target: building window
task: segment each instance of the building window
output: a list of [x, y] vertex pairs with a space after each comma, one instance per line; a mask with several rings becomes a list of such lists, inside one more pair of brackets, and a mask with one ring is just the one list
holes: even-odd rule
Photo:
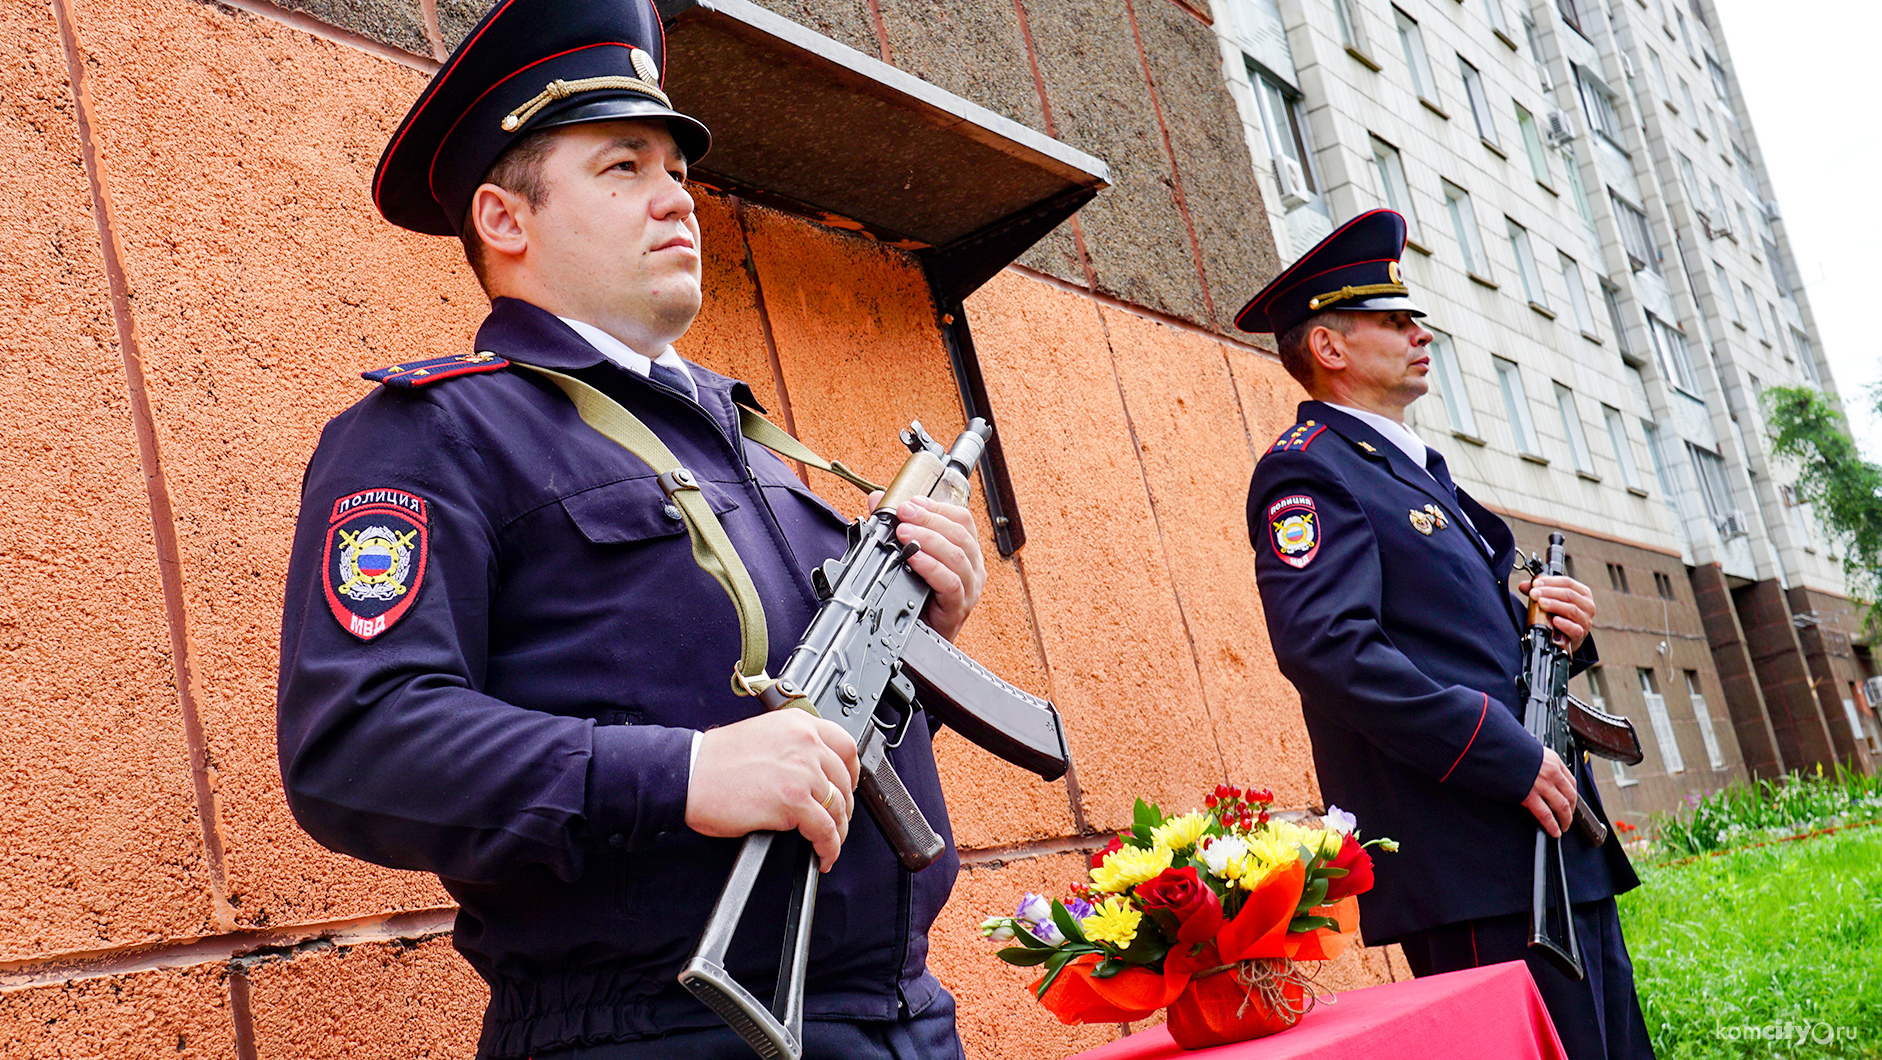
[[1499, 142], [1480, 70], [1459, 55], [1460, 71], [1477, 130], [1483, 140], [1496, 146]]
[[1547, 156], [1533, 114], [1517, 102], [1514, 107], [1519, 128], [1534, 179], [1545, 187], [1550, 187], [1551, 177]]
[[1269, 149], [1274, 162], [1276, 178], [1285, 204], [1289, 209], [1314, 201], [1318, 193], [1311, 160], [1312, 152], [1296, 91], [1252, 62], [1247, 67], [1254, 87]]
[[1775, 285], [1780, 295], [1785, 298], [1792, 298], [1792, 290], [1788, 280], [1786, 269], [1780, 259], [1777, 247], [1771, 239], [1763, 239], [1764, 255], [1771, 271]]
[[1623, 594], [1629, 594], [1626, 572], [1623, 566], [1613, 563], [1607, 563], [1606, 568], [1612, 591]]
[[1812, 344], [1807, 335], [1793, 327], [1790, 331], [1792, 343], [1795, 348], [1797, 360], [1803, 371], [1807, 381], [1817, 389], [1822, 390], [1822, 383], [1817, 371]]
[[1430, 353], [1433, 373], [1437, 376], [1438, 390], [1451, 429], [1475, 437], [1478, 432], [1451, 336], [1431, 328], [1433, 339], [1427, 348]]
[[1553, 91], [1553, 83], [1548, 72], [1545, 56], [1538, 37], [1536, 24], [1528, 14], [1523, 14], [1521, 18], [1529, 57], [1535, 65], [1539, 87], [1546, 93]]
[[1749, 283], [1741, 283], [1741, 291], [1743, 295], [1743, 303], [1746, 308], [1746, 315], [1750, 317], [1758, 337], [1763, 342], [1769, 345], [1770, 335], [1764, 317], [1760, 309], [1753, 290]]
[[1492, 29], [1502, 36], [1508, 38], [1509, 34], [1502, 0], [1485, 0], [1484, 4], [1488, 22]]
[[1474, 212], [1469, 193], [1445, 180], [1442, 186], [1447, 208], [1465, 265], [1466, 271], [1476, 276], [1487, 279], [1489, 275], [1488, 265], [1474, 216]]
[[1331, 0], [1339, 27], [1343, 43], [1350, 48], [1363, 53], [1367, 51], [1363, 28], [1357, 11], [1353, 9], [1353, 0]]
[[1661, 598], [1670, 601], [1677, 600], [1671, 577], [1663, 572], [1655, 571], [1653, 574], [1656, 591]]
[[1662, 60], [1655, 50], [1646, 48], [1653, 85], [1661, 99], [1670, 102], [1672, 97], [1669, 84]]
[[1574, 30], [1585, 37], [1582, 27], [1580, 14], [1578, 9], [1577, 0], [1556, 0], [1556, 7], [1563, 20]]
[[1640, 667], [1637, 671], [1639, 681], [1651, 724], [1667, 773], [1674, 774], [1683, 772], [1685, 767], [1663, 696], [1659, 692], [1654, 671]]
[[1375, 137], [1372, 141], [1374, 166], [1379, 179], [1383, 198], [1392, 209], [1403, 215], [1406, 221], [1409, 238], [1415, 241], [1422, 239], [1404, 171], [1400, 153], [1397, 148]]
[[1673, 11], [1677, 25], [1677, 36], [1682, 40], [1690, 58], [1696, 61], [1698, 57], [1690, 34], [1687, 28], [1684, 14], [1676, 6]]
[[1585, 334], [1592, 336], [1597, 335], [1597, 327], [1587, 297], [1579, 265], [1571, 256], [1557, 253], [1577, 327]]
[[[1609, 713], [1609, 697], [1604, 671], [1598, 663], [1585, 672], [1589, 687], [1589, 703], [1598, 710]], [[1617, 787], [1629, 787], [1638, 783], [1624, 764], [1617, 760], [1609, 760], [1613, 780]]]
[[1742, 324], [1742, 320], [1729, 277], [1724, 268], [1715, 262], [1715, 275], [1719, 285], [1720, 296], [1730, 321]]
[[1643, 269], [1656, 273], [1660, 272], [1660, 254], [1653, 238], [1647, 217], [1642, 209], [1630, 203], [1610, 188], [1609, 195], [1621, 233], [1623, 245], [1629, 255], [1631, 267], [1637, 272]]
[[1651, 459], [1663, 501], [1676, 517], [1680, 514], [1675, 492], [1672, 487], [1669, 471], [1660, 447], [1658, 428], [1655, 423], [1642, 419], [1642, 426], [1646, 447]]
[[1674, 151], [1685, 188], [1695, 209], [1704, 210], [1704, 201], [1700, 184], [1693, 164], [1690, 158], [1682, 152]]
[[1617, 346], [1623, 354], [1631, 354], [1632, 351], [1619, 300], [1618, 288], [1604, 279], [1600, 283], [1604, 304], [1610, 318], [1610, 323], [1615, 335]]
[[1682, 76], [1677, 79], [1680, 96], [1689, 119], [1694, 129], [1703, 139], [1705, 135], [1700, 125], [1700, 119], [1699, 112], [1689, 85]]
[[1688, 393], [1698, 395], [1699, 385], [1684, 334], [1648, 312], [1649, 332], [1652, 338], [1666, 379]]
[[1690, 703], [1706, 750], [1710, 768], [1714, 770], [1723, 769], [1725, 761], [1709, 709], [1702, 692], [1698, 672], [1688, 669], [1684, 674]]
[[1499, 358], [1492, 358], [1505, 405], [1515, 449], [1521, 454], [1540, 455], [1519, 368], [1515, 363]]
[[1547, 303], [1527, 230], [1522, 225], [1506, 217], [1508, 233], [1526, 298], [1533, 305], [1546, 307]]
[[1610, 406], [1603, 405], [1603, 414], [1612, 449], [1619, 469], [1623, 484], [1630, 489], [1640, 489], [1640, 484], [1638, 471], [1630, 441], [1627, 437], [1623, 415], [1618, 410]]
[[1439, 102], [1435, 83], [1429, 63], [1418, 22], [1395, 5], [1393, 11], [1402, 50], [1409, 69], [1415, 94], [1436, 106]]
[[1711, 229], [1707, 234], [1714, 237], [1731, 235], [1727, 200], [1716, 181], [1708, 181], [1717, 212], [1713, 215]]
[[1724, 70], [1717, 60], [1708, 54], [1705, 58], [1707, 69], [1719, 100], [1729, 106], [1731, 94]]
[[1575, 468], [1579, 472], [1592, 474], [1594, 470], [1578, 410], [1572, 391], [1558, 383], [1554, 387], [1556, 403]]
[[1750, 198], [1755, 202], [1761, 202], [1763, 197], [1758, 184], [1752, 161], [1743, 148], [1734, 142], [1733, 150], [1742, 184]]
[[1590, 126], [1617, 148], [1621, 148], [1622, 134], [1618, 115], [1614, 108], [1612, 94], [1603, 82], [1587, 68], [1578, 66], [1576, 70], [1580, 94]]
[[1726, 480], [1724, 462], [1721, 456], [1687, 441], [1686, 446], [1698, 483], [1702, 499], [1708, 514], [1722, 532], [1728, 515], [1737, 515], [1737, 510], [1732, 503], [1732, 494]]
[[1593, 211], [1583, 184], [1579, 168], [1572, 155], [1565, 158], [1565, 173], [1572, 198], [1590, 236], [1591, 243], [1598, 244]]

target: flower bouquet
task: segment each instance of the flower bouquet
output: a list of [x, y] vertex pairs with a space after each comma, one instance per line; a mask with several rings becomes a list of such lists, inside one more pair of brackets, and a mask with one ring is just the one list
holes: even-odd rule
[[1008, 963], [1045, 970], [1032, 989], [1042, 1004], [1065, 1024], [1138, 1021], [1168, 1007], [1168, 1027], [1177, 1044], [1189, 1049], [1265, 1036], [1293, 1026], [1313, 1003], [1303, 962], [1329, 960], [1342, 953], [1358, 920], [1353, 896], [1371, 888], [1374, 876], [1368, 847], [1397, 850], [1390, 839], [1359, 842], [1353, 816], [1332, 806], [1323, 817], [1297, 822], [1270, 818], [1271, 791], [1218, 785], [1201, 810], [1169, 817], [1157, 806], [1137, 799], [1132, 826], [1091, 858], [1089, 882], [1077, 884], [1063, 901], [1027, 892], [1013, 916], [988, 918], [980, 929], [991, 940], [1016, 942], [996, 954]]

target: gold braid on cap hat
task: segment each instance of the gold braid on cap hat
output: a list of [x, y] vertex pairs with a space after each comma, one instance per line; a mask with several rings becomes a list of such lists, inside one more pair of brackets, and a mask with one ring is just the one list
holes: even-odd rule
[[1351, 298], [1390, 294], [1409, 295], [1409, 288], [1399, 282], [1357, 286], [1346, 286], [1336, 291], [1323, 294], [1311, 298], [1308, 303], [1308, 308], [1314, 311]]
[[671, 101], [657, 83], [659, 75], [656, 65], [646, 52], [633, 48], [630, 55], [638, 77], [619, 75], [600, 76], [574, 80], [555, 80], [548, 83], [543, 91], [505, 116], [500, 124], [504, 132], [514, 132], [549, 104], [583, 92], [599, 90], [627, 90], [643, 93], [656, 99], [664, 106], [671, 108]]

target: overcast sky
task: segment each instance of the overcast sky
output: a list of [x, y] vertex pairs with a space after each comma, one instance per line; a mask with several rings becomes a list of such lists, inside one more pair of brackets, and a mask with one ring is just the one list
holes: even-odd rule
[[1870, 315], [1882, 302], [1877, 273], [1882, 272], [1882, 205], [1876, 192], [1882, 179], [1882, 136], [1876, 103], [1877, 45], [1882, 39], [1882, 3], [1869, 0], [1714, 0], [1730, 52], [1822, 341], [1857, 438], [1869, 460], [1882, 463], [1882, 429], [1870, 389], [1882, 381], [1882, 327], [1870, 329]]

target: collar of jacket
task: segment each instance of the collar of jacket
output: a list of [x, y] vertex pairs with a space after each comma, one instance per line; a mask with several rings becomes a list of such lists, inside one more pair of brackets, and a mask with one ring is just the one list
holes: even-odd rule
[[1315, 419], [1343, 437], [1362, 456], [1375, 463], [1382, 464], [1396, 477], [1424, 493], [1443, 507], [1453, 521], [1476, 546], [1487, 562], [1495, 561], [1480, 534], [1468, 532], [1469, 522], [1463, 518], [1460, 502], [1445, 489], [1426, 468], [1419, 466], [1397, 445], [1358, 418], [1333, 405], [1315, 399], [1300, 404], [1297, 415], [1299, 420]]
[[[495, 351], [510, 360], [558, 371], [569, 372], [615, 364], [554, 314], [517, 298], [499, 297], [493, 300], [491, 312], [477, 332], [475, 349]], [[723, 394], [732, 402], [763, 414], [765, 410], [747, 384], [707, 369], [687, 360], [695, 384], [699, 389], [702, 406], [708, 392]]]

